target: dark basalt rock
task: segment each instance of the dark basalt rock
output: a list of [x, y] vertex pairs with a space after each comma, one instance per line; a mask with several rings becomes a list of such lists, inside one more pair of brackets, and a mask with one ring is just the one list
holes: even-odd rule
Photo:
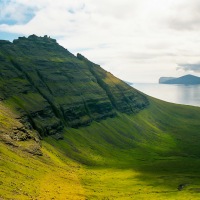
[[185, 183], [178, 185], [178, 188], [176, 188], [180, 191], [182, 191], [185, 187], [189, 185], [190, 184]]
[[[104, 70], [100, 66], [93, 63], [88, 60], [83, 56], [79, 54], [76, 57], [67, 50], [59, 45], [56, 41], [47, 36], [39, 37], [32, 35], [27, 38], [21, 37], [12, 43], [0, 40], [0, 99], [8, 103], [17, 110], [25, 127], [29, 129], [34, 129], [38, 131], [41, 136], [61, 134], [64, 126], [74, 127], [87, 126], [94, 120], [99, 121], [107, 118], [116, 116], [118, 111], [129, 114], [138, 112], [148, 106], [148, 99], [142, 94], [125, 83]], [[21, 140], [26, 139], [27, 135], [22, 134], [15, 131], [12, 137]]]

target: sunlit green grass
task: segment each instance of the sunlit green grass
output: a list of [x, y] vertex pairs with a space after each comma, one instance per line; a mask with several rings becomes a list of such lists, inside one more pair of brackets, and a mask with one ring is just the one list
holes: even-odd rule
[[[200, 108], [170, 104], [153, 99], [152, 98], [150, 107], [135, 115], [126, 115], [119, 114], [118, 117], [104, 120], [100, 122], [94, 122], [89, 126], [76, 129], [66, 129], [64, 135], [64, 140], [57, 140], [49, 136], [42, 141], [42, 146], [43, 156], [38, 157], [27, 154], [2, 144], [1, 147], [1, 174], [0, 197], [7, 199], [74, 199], [165, 199], [200, 199], [200, 150], [199, 146], [200, 136]], [[180, 192], [177, 188], [183, 183], [184, 187]]]

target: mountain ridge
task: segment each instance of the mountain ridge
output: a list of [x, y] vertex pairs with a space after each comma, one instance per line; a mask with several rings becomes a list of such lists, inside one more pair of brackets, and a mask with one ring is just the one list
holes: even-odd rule
[[67, 50], [62, 47], [53, 39], [46, 36], [38, 38], [35, 34], [28, 37], [21, 37], [13, 41], [13, 43], [5, 41], [0, 41], [2, 45], [0, 51], [1, 76], [0, 93], [1, 99], [18, 110], [21, 114], [23, 119], [28, 126], [37, 130], [41, 135], [53, 135], [61, 133], [64, 127], [77, 127], [90, 124], [94, 120], [99, 120], [116, 116], [117, 112], [132, 113], [137, 113], [148, 105], [148, 101], [146, 97], [126, 84], [87, 59], [79, 53], [76, 57]]

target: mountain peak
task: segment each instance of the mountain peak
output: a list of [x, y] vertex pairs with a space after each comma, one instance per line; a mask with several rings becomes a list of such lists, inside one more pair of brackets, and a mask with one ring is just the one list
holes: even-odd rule
[[198, 77], [191, 74], [188, 74], [181, 77]]
[[17, 39], [13, 40], [13, 43], [16, 44], [23, 42], [34, 42], [38, 43], [38, 42], [53, 43], [57, 43], [55, 39], [49, 38], [51, 37], [46, 35], [42, 37], [40, 36], [38, 36], [34, 34], [32, 35], [31, 35], [27, 37], [20, 37]]

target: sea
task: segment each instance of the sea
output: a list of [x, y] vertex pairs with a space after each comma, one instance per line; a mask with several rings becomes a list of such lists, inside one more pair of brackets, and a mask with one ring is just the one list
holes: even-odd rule
[[169, 102], [180, 104], [197, 106], [200, 107], [200, 85], [181, 85], [169, 84], [149, 83], [132, 83], [131, 86], [144, 93], [150, 96]]

